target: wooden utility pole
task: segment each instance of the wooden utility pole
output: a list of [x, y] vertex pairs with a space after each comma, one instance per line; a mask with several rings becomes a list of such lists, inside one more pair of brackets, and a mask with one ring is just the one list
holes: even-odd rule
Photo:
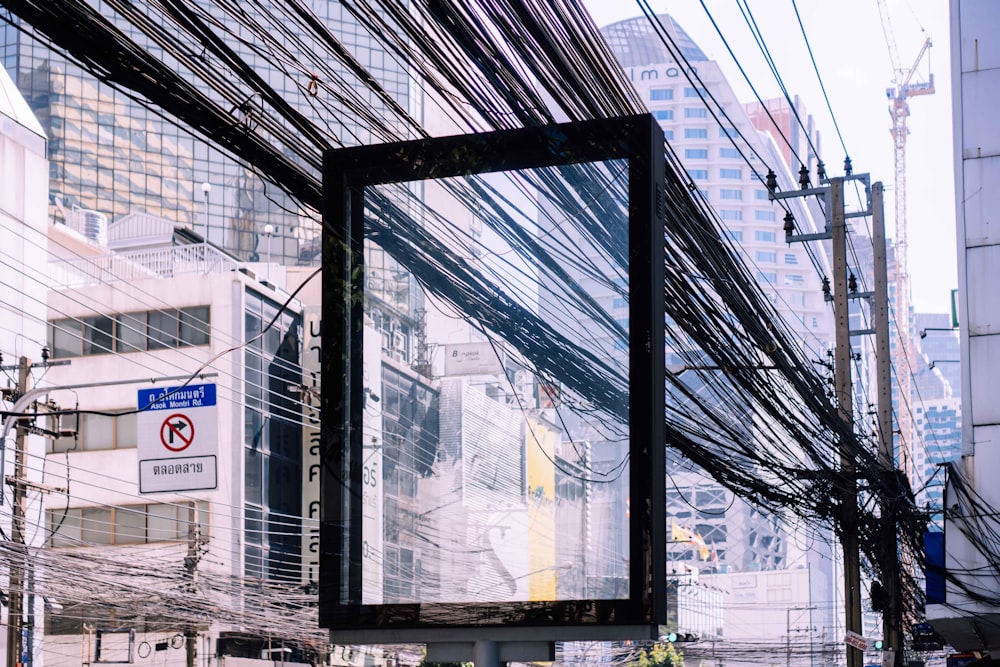
[[[872, 185], [871, 203], [873, 223], [872, 239], [874, 248], [874, 311], [876, 359], [877, 413], [879, 456], [880, 467], [888, 474], [896, 469], [893, 444], [890, 339], [888, 304], [888, 279], [883, 194], [883, 185], [879, 182]], [[901, 604], [901, 587], [896, 529], [896, 515], [893, 493], [887, 493], [881, 505], [882, 551], [881, 566], [885, 596], [885, 605], [883, 611], [883, 634], [886, 650], [893, 652], [891, 665], [902, 666], [903, 642]]]
[[[834, 379], [839, 414], [846, 427], [853, 432], [852, 355], [850, 340], [852, 333], [849, 322], [849, 299], [859, 297], [849, 294], [847, 251], [847, 218], [870, 214], [870, 210], [845, 214], [844, 185], [846, 180], [862, 180], [867, 185], [868, 175], [853, 175], [848, 171], [847, 176], [824, 179], [828, 185], [815, 188], [809, 187], [808, 176], [803, 170], [802, 190], [777, 193], [773, 173], [768, 176], [771, 200], [798, 197], [817, 196], [825, 199], [826, 229], [821, 233], [795, 234], [794, 222], [790, 214], [786, 219], [785, 238], [788, 243], [821, 240], [831, 240], [833, 301], [835, 324]], [[844, 571], [845, 627], [848, 633], [862, 636], [861, 592], [856, 463], [848, 442], [839, 442], [841, 456], [840, 465], [844, 485], [840, 499], [842, 511], [841, 520]], [[863, 651], [847, 644], [847, 667], [863, 667]]]
[[[11, 483], [13, 490], [11, 538], [14, 555], [9, 561], [9, 572], [7, 646], [7, 667], [20, 667], [24, 653], [23, 638], [24, 594], [24, 576], [27, 554], [25, 543], [26, 488], [24, 482], [26, 471], [26, 431], [20, 418], [12, 415], [9, 419], [18, 419], [15, 443], [15, 468]], [[29, 371], [32, 365], [26, 357], [21, 357], [18, 366], [18, 383], [16, 393], [18, 399], [28, 391]]]
[[[832, 178], [830, 182], [830, 190], [833, 279], [833, 300], [835, 319], [835, 343], [834, 368], [835, 390], [840, 415], [844, 423], [853, 426], [853, 413], [850, 334], [848, 301], [846, 223], [844, 207], [844, 178]], [[862, 635], [860, 568], [856, 471], [856, 463], [846, 444], [841, 443], [841, 471], [845, 487], [842, 493], [842, 542], [844, 565], [845, 625], [847, 631]], [[863, 667], [863, 652], [848, 644], [847, 649], [847, 667]]]
[[[200, 558], [201, 541], [197, 507], [195, 501], [191, 501], [188, 510], [189, 536], [187, 554], [184, 560], [185, 571], [189, 580], [190, 594], [195, 595], [197, 584], [197, 568]], [[186, 667], [195, 667], [197, 652], [198, 631], [194, 623], [189, 622], [185, 628], [186, 648]]]

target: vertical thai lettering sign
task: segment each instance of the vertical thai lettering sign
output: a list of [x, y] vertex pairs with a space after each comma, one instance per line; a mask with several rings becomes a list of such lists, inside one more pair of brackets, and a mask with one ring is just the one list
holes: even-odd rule
[[138, 390], [137, 439], [140, 493], [146, 493], [217, 489], [218, 430], [215, 383], [172, 387], [152, 387]]
[[321, 466], [320, 452], [321, 442], [320, 419], [321, 310], [321, 306], [311, 306], [304, 309], [303, 384], [305, 388], [302, 398], [304, 415], [302, 482], [302, 507], [303, 525], [301, 551], [302, 555], [302, 583], [318, 582], [319, 552], [319, 533], [320, 491], [319, 482]]

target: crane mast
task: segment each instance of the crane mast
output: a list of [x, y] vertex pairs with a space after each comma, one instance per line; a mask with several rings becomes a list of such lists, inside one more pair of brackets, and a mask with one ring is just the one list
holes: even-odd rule
[[894, 306], [898, 340], [893, 353], [893, 365], [896, 369], [898, 400], [896, 413], [899, 436], [898, 467], [912, 480], [916, 479], [915, 458], [912, 451], [914, 432], [911, 416], [905, 405], [911, 394], [911, 369], [909, 360], [915, 358], [910, 327], [910, 287], [908, 265], [906, 146], [908, 136], [909, 98], [935, 93], [933, 74], [928, 74], [928, 82], [914, 81], [915, 74], [924, 58], [929, 56], [932, 40], [927, 35], [911, 66], [905, 69], [901, 66], [888, 10], [884, 0], [879, 0], [878, 5], [894, 74], [893, 86], [886, 89], [892, 123], [890, 130], [894, 147], [895, 188], [894, 195], [895, 221], [895, 285]]

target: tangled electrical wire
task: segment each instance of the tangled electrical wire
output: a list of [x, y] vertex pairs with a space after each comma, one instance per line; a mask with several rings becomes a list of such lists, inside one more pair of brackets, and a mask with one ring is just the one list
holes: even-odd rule
[[[385, 82], [304, 2], [152, 0], [105, 0], [102, 13], [85, 1], [2, 0], [1, 4], [31, 28], [32, 34], [129, 98], [182, 125], [245, 164], [308, 210], [321, 211], [321, 166], [324, 150], [359, 143], [387, 142], [431, 135]], [[858, 527], [844, 525], [844, 494], [860, 483], [863, 511], [869, 499], [890, 499], [896, 533], [908, 552], [919, 553], [923, 521], [906, 481], [881, 468], [870, 443], [839, 415], [828, 386], [725, 238], [710, 208], [693, 194], [679, 161], [667, 143], [664, 218], [666, 329], [669, 349], [692, 366], [707, 388], [698, 392], [680, 378], [667, 373], [666, 442], [735, 494], [780, 516], [789, 514], [860, 534], [865, 561], [877, 578], [883, 520], [873, 512], [861, 511]], [[428, 110], [451, 119], [451, 130], [474, 132], [643, 113], [644, 107], [583, 8], [575, 0], [479, 2], [437, 0], [409, 3], [345, 0], [341, 18], [359, 26], [416, 85], [426, 90]], [[461, 252], [428, 232], [427, 219], [446, 220], [421, 202], [376, 198], [365, 232], [432, 293], [539, 364], [536, 373], [573, 386], [581, 398], [595, 405], [620, 406], [628, 385], [621, 369], [598, 361], [584, 348], [566, 343], [553, 355], [554, 331], [515, 299], [503, 299], [502, 275], [465, 261]], [[626, 192], [613, 167], [579, 167], [540, 174], [529, 181], [555, 209], [576, 212], [566, 224], [624, 267], [618, 219]], [[538, 244], [485, 182], [470, 178], [448, 184], [453, 197], [475, 208], [482, 222], [535, 265], [553, 268], [574, 251], [557, 243]], [[585, 301], [563, 275], [556, 283], [560, 297], [595, 315], [609, 337], [623, 335], [613, 318]], [[903, 608], [917, 609], [919, 592], [909, 581]], [[840, 469], [841, 458], [853, 461], [857, 474]], [[300, 91], [295, 100], [278, 93], [281, 88]]]

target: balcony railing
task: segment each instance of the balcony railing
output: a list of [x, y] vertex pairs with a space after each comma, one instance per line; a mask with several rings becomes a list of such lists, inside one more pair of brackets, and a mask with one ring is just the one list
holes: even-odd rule
[[214, 247], [206, 244], [192, 244], [165, 248], [124, 251], [105, 255], [50, 262], [50, 276], [55, 287], [73, 288], [88, 285], [124, 281], [128, 282], [159, 277], [167, 278], [188, 274], [215, 274], [236, 271], [240, 264], [230, 256]]

